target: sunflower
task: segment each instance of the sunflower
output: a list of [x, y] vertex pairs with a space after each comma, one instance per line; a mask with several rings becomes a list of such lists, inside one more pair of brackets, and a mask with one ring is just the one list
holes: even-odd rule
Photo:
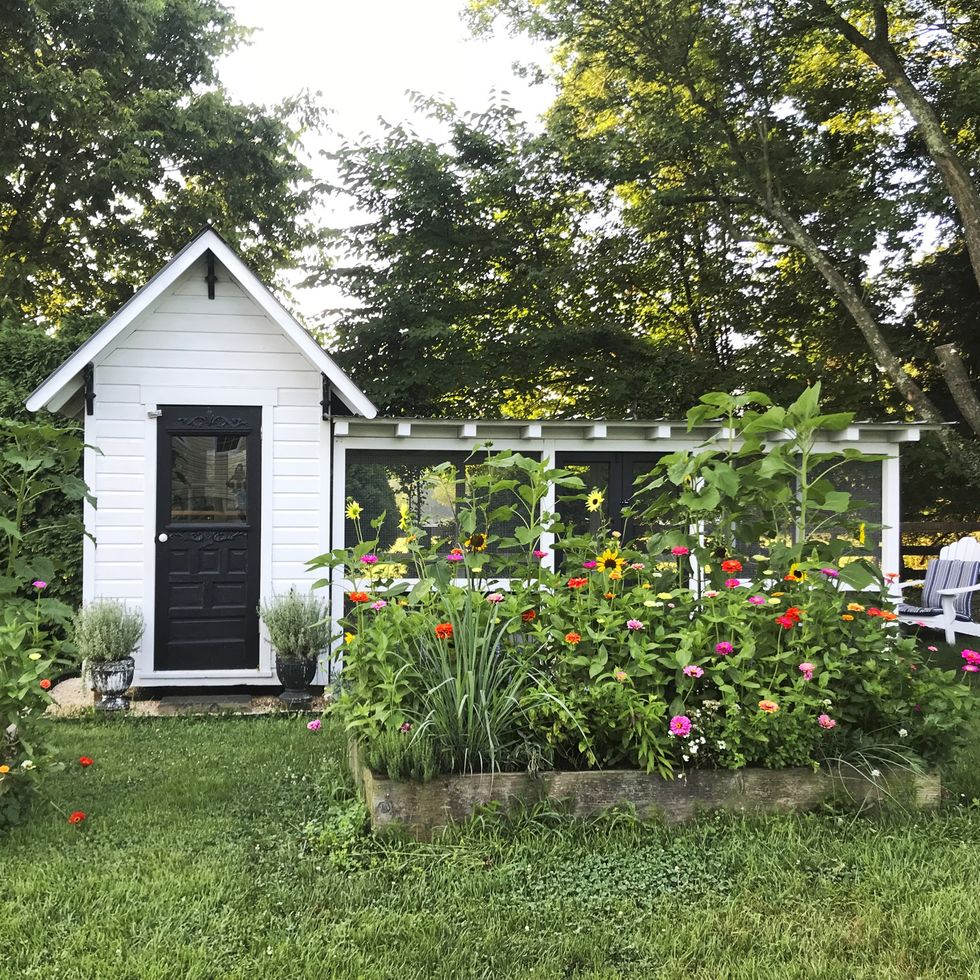
[[587, 496], [586, 501], [586, 509], [590, 512], [598, 512], [601, 508], [604, 501], [604, 494], [595, 487]]
[[625, 564], [625, 560], [620, 557], [617, 551], [607, 549], [600, 555], [596, 559], [598, 570], [607, 572], [620, 571]]
[[402, 503], [399, 507], [399, 529], [403, 531], [409, 531], [411, 523], [409, 507], [407, 503]]
[[807, 577], [805, 570], [800, 569], [798, 563], [793, 563], [790, 567], [789, 572], [784, 577], [784, 581], [805, 581]]
[[362, 507], [358, 502], [352, 499], [348, 504], [345, 511], [346, 517], [351, 520], [358, 520], [362, 512]]
[[472, 534], [463, 542], [466, 548], [474, 552], [480, 552], [485, 551], [488, 545], [488, 539], [486, 533], [477, 532]]

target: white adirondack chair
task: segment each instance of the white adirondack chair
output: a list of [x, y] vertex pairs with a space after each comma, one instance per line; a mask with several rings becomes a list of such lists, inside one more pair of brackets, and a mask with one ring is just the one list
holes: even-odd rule
[[[980, 637], [980, 624], [973, 621], [971, 610], [972, 594], [980, 589], [980, 542], [971, 537], [965, 537], [954, 544], [943, 547], [938, 559], [929, 562], [924, 580], [910, 581], [893, 586], [900, 622], [925, 626], [944, 631], [946, 643], [953, 644], [957, 633]], [[911, 586], [923, 586], [922, 606], [912, 606], [901, 602], [901, 591]]]

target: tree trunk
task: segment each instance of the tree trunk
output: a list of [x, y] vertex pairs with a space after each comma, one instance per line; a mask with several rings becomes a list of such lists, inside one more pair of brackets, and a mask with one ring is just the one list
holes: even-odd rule
[[825, 21], [851, 44], [865, 54], [880, 70], [886, 80], [915, 122], [919, 133], [960, 215], [966, 245], [976, 280], [980, 286], [980, 193], [968, 169], [953, 147], [934, 108], [916, 87], [908, 75], [901, 60], [888, 38], [888, 15], [883, 2], [874, 5], [876, 29], [874, 37], [868, 37], [835, 11], [827, 0], [812, 0], [813, 8], [821, 13]]
[[976, 435], [980, 437], [980, 403], [959, 353], [954, 344], [946, 344], [935, 348], [942, 373], [956, 404], [967, 423]]
[[[922, 421], [941, 423], [945, 421], [939, 410], [912, 378], [892, 351], [876, 319], [852, 284], [847, 281], [820, 246], [797, 220], [777, 201], [764, 202], [765, 209], [784, 229], [790, 238], [824, 278], [840, 301], [848, 311], [862, 333], [878, 365]], [[940, 432], [940, 437], [945, 443], [951, 437], [947, 429]]]

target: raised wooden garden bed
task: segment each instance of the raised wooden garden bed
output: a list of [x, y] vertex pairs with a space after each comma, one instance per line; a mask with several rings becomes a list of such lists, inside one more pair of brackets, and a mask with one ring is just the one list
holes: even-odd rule
[[912, 774], [890, 770], [874, 781], [864, 777], [798, 768], [778, 770], [748, 769], [739, 771], [695, 770], [672, 780], [633, 770], [527, 773], [442, 776], [428, 782], [398, 781], [380, 777], [359, 763], [357, 749], [351, 748], [351, 767], [362, 788], [373, 831], [400, 829], [418, 840], [426, 840], [450, 822], [466, 820], [480, 806], [496, 802], [505, 810], [514, 805], [546, 800], [561, 801], [575, 816], [590, 817], [614, 807], [632, 806], [641, 817], [659, 817], [673, 823], [688, 820], [703, 810], [724, 809], [742, 813], [794, 812], [811, 809], [835, 797], [844, 797], [863, 805], [894, 799], [924, 808], [937, 806], [940, 796], [939, 774]]

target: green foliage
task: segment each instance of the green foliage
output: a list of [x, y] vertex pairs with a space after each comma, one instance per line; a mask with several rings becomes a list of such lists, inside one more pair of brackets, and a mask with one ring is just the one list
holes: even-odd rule
[[270, 642], [277, 655], [288, 660], [307, 660], [319, 657], [327, 648], [331, 635], [331, 625], [328, 616], [328, 604], [311, 593], [300, 594], [294, 587], [286, 595], [276, 595], [261, 605], [260, 616], [268, 631]]
[[121, 660], [131, 655], [142, 637], [145, 627], [142, 613], [137, 610], [131, 610], [121, 601], [99, 599], [89, 603], [79, 609], [74, 618], [72, 626], [73, 638], [79, 655], [90, 662], [99, 663]]
[[412, 734], [412, 724], [405, 722], [398, 731], [385, 730], [367, 737], [363, 745], [365, 764], [372, 770], [394, 780], [410, 780], [428, 781], [445, 769], [445, 763], [440, 762], [433, 739], [424, 731], [417, 730]]
[[301, 133], [318, 125], [320, 112], [305, 95], [269, 110], [235, 103], [219, 85], [215, 64], [245, 37], [230, 9], [212, 0], [126, 0], [108, 5], [69, 0], [53, 4], [31, 0], [14, 5], [0, 24], [0, 46], [6, 55], [0, 65], [0, 128], [5, 134], [0, 157], [0, 292], [8, 310], [56, 323], [65, 313], [114, 310], [195, 232], [210, 220], [267, 280], [278, 275], [318, 238], [307, 216], [316, 196], [307, 167], [298, 159]]

